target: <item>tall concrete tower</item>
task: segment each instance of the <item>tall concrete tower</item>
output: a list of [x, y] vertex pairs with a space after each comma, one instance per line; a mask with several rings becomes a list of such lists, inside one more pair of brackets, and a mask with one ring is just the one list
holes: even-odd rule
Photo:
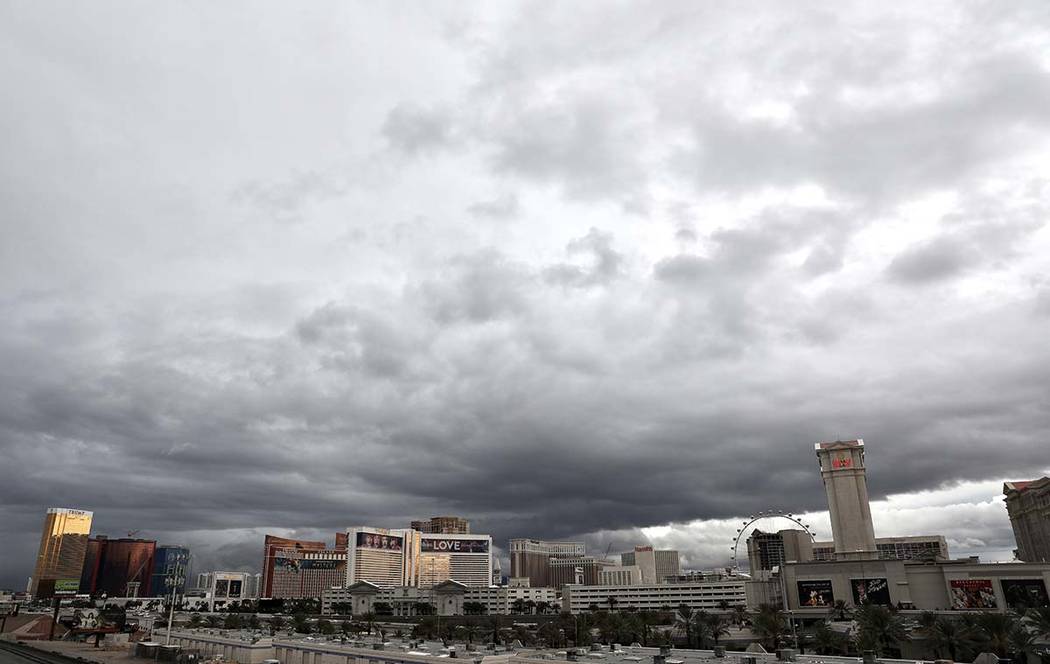
[[866, 484], [866, 472], [864, 464], [864, 442], [860, 439], [852, 441], [823, 442], [816, 444], [815, 448], [827, 496], [832, 528], [836, 560], [874, 559], [878, 558]]

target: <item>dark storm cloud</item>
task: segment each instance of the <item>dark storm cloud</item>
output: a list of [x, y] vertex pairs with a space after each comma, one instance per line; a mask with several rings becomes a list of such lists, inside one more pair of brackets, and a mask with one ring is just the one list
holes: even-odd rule
[[[0, 585], [20, 587], [29, 571], [44, 509], [58, 505], [94, 510], [98, 533], [143, 535], [194, 547], [197, 567], [256, 568], [266, 531], [332, 542], [334, 531], [361, 524], [395, 527], [435, 513], [463, 514], [501, 546], [509, 536], [584, 537], [598, 552], [627, 550], [663, 523], [691, 566], [724, 565], [727, 520], [766, 508], [820, 511], [824, 498], [811, 446], [822, 439], [865, 438], [873, 497], [904, 493], [920, 507], [961, 481], [1038, 474], [1050, 425], [1045, 388], [1050, 377], [1047, 214], [1048, 20], [1042, 6], [909, 7], [874, 16], [862, 6], [758, 5], [743, 13], [686, 4], [498, 7], [483, 21], [474, 6], [435, 8], [230, 6], [201, 23], [196, 5], [169, 9], [161, 21], [128, 4], [106, 17], [12, 5], [1, 9], [0, 81], [20, 103], [0, 109], [7, 148], [0, 153], [0, 368], [0, 538]], [[982, 493], [938, 522], [917, 509], [886, 521], [900, 530], [940, 529], [973, 552], [1006, 550], [1003, 517]]]

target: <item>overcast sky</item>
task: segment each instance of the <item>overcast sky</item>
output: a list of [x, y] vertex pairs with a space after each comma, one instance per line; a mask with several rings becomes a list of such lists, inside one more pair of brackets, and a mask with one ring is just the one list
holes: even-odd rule
[[47, 506], [92, 509], [97, 533], [145, 536], [192, 546], [198, 568], [258, 568], [264, 532], [321, 537], [354, 525], [403, 527], [411, 518], [460, 513], [504, 548], [508, 536], [583, 537], [600, 552], [644, 542], [678, 546], [690, 567], [724, 565], [741, 516], [773, 507], [805, 514], [827, 536], [825, 502], [812, 444], [831, 439], [865, 438], [878, 536], [943, 532], [955, 553], [1009, 559], [1014, 540], [999, 496], [1002, 482], [1050, 473], [1050, 3], [1034, 2], [811, 3], [429, 2], [49, 2], [6, 0], [0, 17], [0, 587], [25, 587]]

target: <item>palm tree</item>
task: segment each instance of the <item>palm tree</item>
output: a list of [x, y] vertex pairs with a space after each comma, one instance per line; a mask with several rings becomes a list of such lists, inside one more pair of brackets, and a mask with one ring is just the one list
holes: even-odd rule
[[285, 626], [285, 620], [282, 616], [274, 616], [269, 619], [269, 625], [272, 637], [280, 630]]
[[873, 650], [877, 656], [882, 656], [892, 650], [899, 651], [899, 644], [908, 640], [908, 634], [904, 622], [898, 614], [885, 606], [870, 604], [864, 604], [855, 611], [855, 617], [858, 627], [857, 639], [858, 647], [862, 650]]
[[724, 616], [716, 614], [708, 614], [705, 620], [707, 624], [707, 634], [713, 639], [714, 645], [718, 645], [721, 637], [730, 635], [727, 622]]
[[311, 626], [307, 615], [302, 613], [295, 613], [292, 617], [294, 631], [298, 633], [307, 634], [311, 634]]
[[823, 655], [833, 655], [842, 653], [844, 649], [845, 639], [843, 635], [831, 629], [827, 621], [821, 621], [814, 626], [811, 633], [813, 637], [814, 646], [818, 654]]
[[1024, 620], [1039, 639], [1050, 640], [1050, 608], [1043, 608], [1038, 608], [1030, 609], [1025, 613]]
[[739, 628], [743, 627], [750, 617], [750, 614], [745, 605], [737, 605], [732, 608], [732, 620]]
[[616, 606], [619, 602], [619, 600], [612, 596], [608, 596], [605, 601], [608, 605], [610, 612], [614, 611]]
[[535, 614], [536, 602], [530, 599], [525, 602], [525, 607], [526, 611], [530, 614]]
[[833, 605], [829, 610], [829, 617], [832, 617], [836, 620], [843, 621], [848, 619], [850, 611], [849, 606], [845, 601], [840, 599], [841, 600], [835, 600]]
[[762, 639], [773, 650], [780, 649], [781, 642], [787, 633], [786, 617], [783, 611], [774, 605], [762, 604], [752, 620], [752, 631]]
[[546, 615], [550, 610], [552, 606], [551, 602], [544, 601], [540, 601], [535, 603], [535, 609], [538, 614], [542, 615]]
[[1011, 634], [1019, 625], [1018, 619], [1014, 614], [986, 612], [979, 615], [976, 622], [977, 626], [995, 654], [1004, 659], [1010, 649]]
[[675, 627], [680, 629], [684, 632], [686, 639], [686, 648], [692, 647], [695, 621], [695, 613], [692, 607], [685, 604], [681, 604], [676, 611], [675, 620]]
[[537, 631], [537, 636], [545, 642], [547, 646], [556, 648], [561, 647], [564, 642], [564, 633], [556, 622], [551, 621], [541, 625]]
[[511, 609], [514, 614], [520, 614], [524, 613], [525, 603], [525, 599], [519, 598], [514, 600], [511, 604]]
[[490, 631], [492, 639], [492, 643], [499, 645], [501, 644], [501, 632], [502, 626], [499, 614], [492, 616], [488, 623], [488, 631]]
[[376, 613], [373, 611], [368, 611], [360, 616], [366, 627], [368, 635], [371, 636], [373, 628], [375, 624], [376, 620]]
[[962, 622], [945, 616], [935, 618], [930, 624], [928, 618], [920, 617], [920, 628], [924, 637], [928, 640], [935, 656], [939, 659], [945, 652], [952, 661], [957, 661], [961, 653], [960, 647], [969, 644], [972, 640], [973, 632]]
[[1009, 651], [1013, 660], [1024, 662], [1028, 661], [1030, 654], [1036, 654], [1041, 650], [1036, 645], [1037, 636], [1026, 627], [1024, 623], [1017, 621], [1014, 627], [1010, 632], [1008, 641], [1009, 645]]
[[470, 623], [458, 626], [458, 629], [463, 631], [467, 639], [467, 644], [472, 645], [474, 637], [478, 634], [479, 628], [476, 624]]

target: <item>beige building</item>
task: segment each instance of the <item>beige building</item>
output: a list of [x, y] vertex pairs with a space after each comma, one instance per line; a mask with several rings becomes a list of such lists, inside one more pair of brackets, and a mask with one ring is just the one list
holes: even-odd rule
[[453, 516], [436, 516], [426, 520], [418, 520], [412, 521], [410, 525], [411, 529], [422, 533], [439, 534], [470, 534], [470, 526], [469, 521], [461, 517]]
[[[925, 535], [927, 536], [876, 537], [877, 558], [885, 560], [912, 560], [935, 559], [949, 559], [950, 555], [945, 537], [941, 535]], [[811, 559], [825, 561], [834, 560], [834, 543], [827, 541], [813, 542], [813, 555]]]
[[611, 586], [636, 585], [642, 583], [642, 574], [641, 570], [637, 565], [625, 566], [619, 566], [607, 567], [599, 571], [598, 585]]
[[942, 561], [936, 563], [892, 560], [847, 560], [840, 561], [789, 563], [784, 566], [784, 578], [781, 582], [786, 590], [789, 608], [794, 611], [824, 613], [839, 599], [853, 606], [866, 602], [920, 610], [984, 610], [1001, 611], [1050, 605], [1047, 593], [1047, 584], [1050, 580], [1050, 564], [980, 563], [970, 560]]
[[453, 580], [470, 587], [487, 587], [492, 583], [493, 572], [491, 536], [475, 534], [440, 534], [416, 533], [419, 548], [418, 567], [418, 579], [416, 585], [427, 588], [448, 580]]
[[[584, 542], [556, 541], [548, 541], [516, 538], [510, 540], [508, 549], [511, 565], [510, 578], [529, 578], [531, 586], [538, 587], [552, 586], [551, 561], [572, 558], [581, 559], [585, 556], [586, 548]], [[561, 579], [564, 575], [562, 569], [555, 574]]]
[[878, 558], [867, 490], [863, 439], [848, 441], [823, 442], [814, 445], [827, 497], [834, 542], [836, 559]]
[[621, 565], [625, 567], [638, 566], [641, 576], [639, 583], [655, 584], [664, 582], [668, 577], [677, 577], [680, 573], [679, 552], [675, 550], [656, 550], [651, 546], [636, 546], [633, 551], [620, 554]]
[[728, 579], [722, 581], [682, 584], [653, 584], [618, 586], [600, 586], [566, 585], [562, 591], [562, 610], [576, 614], [590, 611], [593, 605], [603, 610], [611, 607], [618, 610], [654, 611], [685, 604], [695, 609], [716, 610], [725, 602], [732, 606], [744, 605], [746, 601], [745, 579]]
[[419, 536], [417, 531], [405, 529], [388, 529], [368, 527], [358, 527], [347, 530], [348, 540], [345, 586], [350, 586], [363, 580], [381, 587], [396, 587], [417, 585], [418, 577]]
[[65, 508], [49, 508], [46, 513], [33, 575], [30, 586], [30, 594], [40, 597], [49, 597], [55, 592], [75, 593], [78, 589], [83, 569], [93, 515], [92, 512]]
[[409, 587], [385, 588], [363, 582], [347, 588], [332, 588], [322, 593], [322, 614], [329, 615], [336, 613], [335, 606], [340, 603], [351, 606], [354, 614], [373, 611], [376, 605], [381, 603], [389, 606], [394, 616], [414, 616], [432, 609], [438, 615], [463, 615], [471, 603], [479, 603], [483, 608], [483, 614], [511, 615], [519, 601], [534, 608], [546, 605], [550, 611], [558, 607], [557, 592], [552, 588], [533, 588], [528, 586], [508, 587], [471, 588], [455, 582], [446, 582], [430, 588]]
[[1015, 552], [1017, 559], [1028, 562], [1050, 562], [1050, 478], [1046, 477], [1037, 480], [1008, 482], [1004, 484], [1003, 493], [1017, 545]]

